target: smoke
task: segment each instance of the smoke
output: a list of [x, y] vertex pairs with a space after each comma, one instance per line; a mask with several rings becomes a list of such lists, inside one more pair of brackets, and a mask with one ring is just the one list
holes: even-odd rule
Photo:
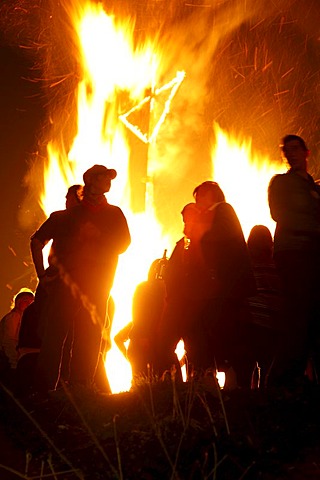
[[[161, 70], [158, 76], [159, 87], [171, 80], [178, 70], [185, 70], [186, 77], [172, 103], [171, 112], [159, 133], [156, 145], [151, 152], [164, 167], [154, 177], [156, 201], [159, 217], [165, 226], [178, 222], [181, 207], [192, 199], [191, 193], [196, 185], [210, 176], [210, 150], [214, 142], [213, 123], [217, 122], [223, 128], [241, 138], [252, 137], [253, 149], [275, 159], [279, 157], [278, 144], [284, 134], [297, 133], [305, 138], [311, 149], [311, 171], [316, 177], [320, 177], [319, 156], [319, 48], [318, 27], [320, 20], [320, 7], [317, 0], [214, 0], [185, 2], [176, 0], [141, 1], [124, 0], [117, 2], [105, 2], [105, 10], [118, 16], [135, 18], [135, 45], [151, 38], [161, 59]], [[26, 54], [34, 59], [34, 79], [30, 73], [30, 80], [39, 82], [47, 111], [47, 121], [39, 134], [39, 152], [32, 161], [33, 166], [28, 176], [31, 190], [35, 187], [34, 178], [39, 184], [39, 173], [43, 168], [46, 143], [53, 138], [67, 152], [76, 129], [74, 116], [76, 87], [81, 74], [77, 58], [77, 48], [67, 11], [76, 4], [81, 8], [81, 2], [46, 0], [5, 0], [0, 7], [0, 19], [2, 30], [2, 41], [24, 48]]]
[[192, 200], [191, 193], [196, 185], [209, 177], [211, 170], [211, 146], [215, 141], [212, 125], [215, 121], [224, 129], [240, 138], [252, 138], [253, 150], [269, 156], [274, 160], [279, 158], [279, 141], [285, 133], [296, 133], [305, 137], [312, 149], [311, 171], [318, 178], [320, 170], [318, 166], [319, 82], [319, 44], [315, 33], [320, 7], [314, 2], [277, 1], [236, 1], [212, 2], [207, 7], [184, 7], [182, 14], [164, 22], [157, 37], [162, 55], [162, 79], [170, 78], [176, 70], [185, 70], [186, 78], [173, 102], [171, 118], [161, 130], [157, 144], [157, 154], [163, 164], [167, 166], [164, 173], [159, 175], [156, 203], [161, 206], [160, 219], [169, 225], [177, 221], [182, 205]]

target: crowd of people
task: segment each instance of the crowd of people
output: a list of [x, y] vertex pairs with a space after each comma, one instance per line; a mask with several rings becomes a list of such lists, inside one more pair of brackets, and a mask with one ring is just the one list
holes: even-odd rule
[[[177, 380], [181, 380], [181, 365], [174, 351], [178, 342], [183, 339], [188, 360], [188, 377], [224, 370], [228, 378], [235, 378], [234, 386], [241, 388], [265, 388], [275, 386], [297, 388], [307, 382], [318, 382], [320, 337], [320, 187], [308, 172], [307, 162], [309, 151], [304, 140], [297, 135], [287, 135], [282, 142], [281, 151], [289, 166], [288, 172], [271, 177], [268, 190], [270, 213], [276, 224], [274, 238], [266, 225], [254, 225], [246, 242], [238, 217], [233, 207], [227, 202], [220, 186], [215, 181], [205, 181], [194, 188], [192, 201], [182, 209], [183, 232], [169, 258], [156, 259], [150, 267], [148, 279], [137, 287], [132, 303], [132, 320], [115, 337], [115, 343], [131, 363], [134, 381], [143, 376], [161, 377], [174, 369]], [[19, 396], [36, 395], [46, 397], [64, 381], [70, 385], [94, 386], [108, 393], [109, 388], [104, 369], [104, 358], [111, 341], [104, 333], [110, 331], [114, 307], [110, 295], [119, 256], [129, 248], [131, 239], [127, 221], [121, 209], [108, 203], [106, 195], [117, 172], [102, 165], [95, 165], [83, 174], [84, 186], [74, 185], [68, 190], [65, 210], [52, 213], [31, 237], [31, 253], [39, 282], [35, 293], [26, 289], [17, 295], [12, 310], [0, 321], [0, 370], [1, 382], [10, 386]], [[43, 248], [52, 239], [47, 269], [44, 265]]]

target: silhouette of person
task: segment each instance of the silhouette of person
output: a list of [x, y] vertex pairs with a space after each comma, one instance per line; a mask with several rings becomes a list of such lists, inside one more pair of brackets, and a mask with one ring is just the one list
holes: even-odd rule
[[[153, 372], [153, 367], [156, 361], [156, 338], [158, 327], [163, 311], [165, 303], [165, 286], [163, 277], [167, 262], [166, 258], [153, 260], [148, 273], [148, 279], [138, 285], [134, 293], [132, 304], [132, 321], [121, 330], [114, 338], [115, 342], [120, 350], [130, 362], [132, 367], [133, 379], [137, 380], [142, 376], [146, 377]], [[125, 343], [130, 340], [128, 347], [126, 350]]]
[[[159, 325], [157, 340], [157, 370], [160, 375], [175, 365], [178, 380], [182, 380], [180, 366], [175, 351], [176, 346], [180, 339], [184, 340], [189, 364], [196, 364], [200, 369], [200, 352], [203, 348], [202, 330], [200, 326], [208, 304], [208, 300], [212, 297], [215, 286], [208, 269], [202, 260], [199, 241], [206, 226], [198, 221], [200, 211], [195, 203], [188, 203], [181, 212], [184, 224], [184, 235], [177, 243], [169, 259], [164, 277], [166, 288], [166, 303], [163, 315]], [[202, 345], [198, 344], [202, 341]]]
[[[67, 337], [64, 343], [60, 371], [60, 377], [65, 381], [69, 382], [70, 372], [70, 361], [72, 352], [73, 334], [73, 325], [68, 333]], [[83, 197], [83, 185], [79, 184], [74, 184], [68, 188], [66, 196], [66, 203], [65, 205], [67, 210], [77, 205], [82, 201]]]
[[320, 261], [320, 188], [308, 172], [308, 164], [309, 150], [304, 140], [296, 135], [288, 135], [283, 138], [281, 149], [282, 155], [286, 160], [290, 168], [286, 173], [275, 175], [269, 183], [268, 194], [270, 213], [276, 224], [274, 239], [274, 259], [282, 284], [285, 300], [285, 319], [287, 323], [287, 334], [282, 345], [281, 358], [273, 370], [275, 383], [293, 388], [305, 381], [305, 371], [309, 354], [314, 354], [315, 363], [319, 364], [319, 314], [320, 279], [319, 275]]
[[35, 370], [41, 345], [41, 333], [40, 322], [44, 315], [47, 301], [47, 291], [39, 284], [36, 289], [33, 302], [25, 309], [22, 315], [21, 322], [19, 330], [17, 346], [18, 358], [16, 370], [16, 394], [20, 397], [25, 397], [32, 393]]
[[23, 288], [14, 296], [13, 303], [11, 310], [0, 320], [0, 336], [1, 368], [1, 376], [3, 381], [7, 383], [12, 387], [14, 383], [14, 378], [18, 360], [17, 344], [22, 315], [25, 310], [34, 300], [34, 294], [30, 289]]
[[246, 336], [247, 344], [246, 351], [252, 354], [252, 368], [253, 372], [256, 364], [256, 375], [252, 379], [252, 388], [257, 388], [260, 386], [268, 387], [268, 377], [280, 347], [281, 349], [283, 307], [283, 298], [280, 279], [275, 266], [273, 258], [273, 238], [269, 229], [263, 225], [255, 225], [251, 230], [248, 238], [247, 243], [257, 287], [257, 294], [248, 298], [250, 313], [250, 322], [249, 322]]
[[67, 191], [66, 198], [66, 209], [72, 208], [73, 207], [77, 205], [82, 201], [83, 197], [83, 185], [77, 184], [70, 186]]
[[[19, 340], [20, 350], [17, 373], [17, 386], [19, 395], [27, 394], [30, 390], [40, 347], [42, 337], [44, 332], [47, 319], [46, 309], [49, 303], [55, 301], [55, 298], [50, 296], [50, 290], [38, 284], [35, 294], [35, 304], [29, 307], [22, 318], [22, 326], [19, 332]], [[61, 376], [68, 381], [69, 373], [69, 366], [72, 343], [73, 329], [69, 331], [64, 345], [63, 354], [63, 360], [61, 366]], [[68, 188], [66, 195], [66, 209], [69, 209], [80, 203], [83, 197], [83, 185], [75, 184]], [[48, 224], [57, 222], [61, 213], [59, 212], [53, 212], [47, 221]], [[55, 276], [56, 270], [51, 264], [46, 273], [50, 276]], [[48, 255], [50, 259], [51, 251]], [[25, 357], [26, 353], [30, 354]]]
[[[83, 186], [79, 184], [76, 184], [69, 187], [66, 194], [66, 211], [78, 205], [81, 201], [83, 197]], [[54, 256], [55, 246], [55, 240], [53, 237], [53, 241], [50, 250], [48, 258], [49, 267], [45, 270], [43, 264], [42, 266], [41, 273], [44, 279], [54, 277], [58, 274], [58, 270], [55, 266], [52, 257]], [[56, 211], [50, 214], [49, 218], [45, 221], [46, 229], [48, 233], [55, 232], [55, 230], [64, 217], [65, 215], [65, 209], [60, 211]], [[36, 255], [39, 263], [43, 262], [42, 250], [44, 246], [42, 243], [31, 237], [31, 251], [32, 255]], [[46, 245], [49, 241], [51, 240], [46, 240]]]
[[[36, 378], [37, 390], [45, 392], [55, 389], [59, 380], [62, 352], [68, 333], [73, 326], [73, 336], [72, 355], [70, 363], [70, 384], [92, 385], [96, 371], [102, 339], [102, 332], [105, 326], [107, 303], [117, 267], [119, 254], [125, 252], [131, 240], [126, 218], [120, 208], [109, 204], [104, 194], [110, 190], [111, 182], [116, 176], [116, 171], [101, 165], [95, 165], [84, 173], [83, 178], [84, 182], [83, 199], [79, 204], [56, 215], [54, 221], [46, 220], [31, 238], [31, 250], [35, 268], [41, 284], [50, 291], [49, 295], [54, 301], [48, 303], [46, 326], [38, 361]], [[53, 239], [49, 260], [49, 270], [44, 269], [42, 251], [46, 243]], [[54, 269], [55, 275], [50, 277], [50, 267]]]
[[206, 227], [200, 241], [203, 260], [210, 273], [215, 285], [214, 293], [209, 303], [201, 325], [201, 336], [203, 340], [198, 345], [202, 345], [201, 352], [205, 355], [204, 362], [208, 366], [217, 366], [218, 370], [226, 370], [231, 365], [236, 373], [238, 386], [249, 386], [250, 376], [247, 362], [243, 355], [244, 335], [243, 325], [249, 315], [246, 299], [256, 292], [256, 287], [247, 247], [239, 220], [232, 206], [226, 202], [224, 194], [217, 182], [206, 181], [196, 187], [193, 192], [197, 206], [201, 210], [200, 221]]

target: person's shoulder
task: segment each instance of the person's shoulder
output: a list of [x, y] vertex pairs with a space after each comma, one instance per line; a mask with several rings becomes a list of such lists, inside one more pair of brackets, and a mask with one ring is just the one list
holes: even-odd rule
[[289, 172], [284, 172], [286, 173], [279, 173], [272, 176], [269, 183], [269, 188], [271, 188], [276, 185], [278, 185], [287, 181], [289, 177]]
[[51, 223], [55, 221], [61, 217], [61, 214], [64, 212], [59, 210], [60, 211], [54, 211], [50, 213], [47, 217], [41, 224], [39, 228], [40, 228], [44, 225], [50, 224]]
[[273, 175], [271, 178], [270, 182], [279, 181], [284, 180], [282, 179], [288, 178], [289, 172], [288, 170], [288, 172], [278, 173]]
[[106, 217], [111, 219], [116, 222], [118, 223], [116, 224], [122, 225], [127, 224], [127, 216], [119, 206], [107, 204], [105, 211], [106, 213]]
[[150, 285], [148, 281], [147, 280], [140, 282], [136, 287], [134, 293], [135, 295], [139, 294], [149, 288]]
[[221, 202], [216, 205], [216, 210], [219, 210], [224, 211], [222, 210], [229, 211], [227, 210], [231, 211], [234, 210], [234, 209], [230, 203], [226, 202]]
[[16, 317], [20, 317], [21, 314], [15, 309], [11, 309], [1, 320], [1, 322], [9, 322]]
[[104, 207], [106, 210], [114, 213], [124, 215], [123, 211], [122, 210], [119, 206], [107, 203]]
[[52, 212], [46, 220], [42, 225], [46, 224], [57, 223], [60, 221], [64, 218], [65, 218], [66, 212], [66, 210], [58, 210], [53, 212]]
[[308, 173], [307, 175], [308, 177], [309, 182], [314, 184], [312, 185], [314, 185], [315, 189], [319, 191], [320, 187], [320, 181], [319, 179], [315, 179], [312, 175]]
[[116, 205], [107, 203], [105, 207], [115, 211], [122, 211], [120, 207]]
[[[184, 236], [178, 240], [175, 245], [171, 255], [172, 257], [172, 255], [175, 251], [180, 249], [183, 248], [184, 248], [185, 244], [185, 238]], [[170, 261], [170, 258], [169, 259]]]
[[79, 204], [75, 205], [64, 210], [61, 215], [60, 218], [67, 220], [74, 219], [82, 216], [87, 210], [87, 208], [80, 202]]
[[65, 214], [65, 210], [59, 210], [52, 212], [49, 217], [50, 218], [54, 218], [59, 217]]
[[[116, 205], [106, 202], [96, 206], [96, 211], [98, 212], [109, 213], [123, 213], [120, 207]], [[83, 211], [91, 211], [90, 206], [84, 202], [79, 203], [81, 204], [75, 206], [70, 209], [70, 213], [72, 211], [71, 210], [76, 213], [76, 212]]]
[[1, 318], [0, 323], [1, 324], [5, 323], [7, 320], [9, 316], [10, 318], [11, 312], [11, 311], [7, 313]]
[[236, 216], [236, 213], [233, 206], [229, 203], [225, 202], [220, 202], [220, 203], [216, 205], [216, 215], [229, 215]]

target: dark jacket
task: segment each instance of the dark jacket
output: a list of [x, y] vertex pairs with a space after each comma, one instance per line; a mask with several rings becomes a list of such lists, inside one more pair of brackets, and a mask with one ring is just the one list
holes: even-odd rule
[[213, 277], [217, 283], [217, 295], [227, 298], [244, 298], [256, 294], [256, 287], [255, 280], [246, 243], [240, 223], [234, 210], [231, 205], [224, 202], [215, 205], [211, 211], [209, 211], [204, 215], [211, 215], [210, 227], [201, 240], [202, 249], [205, 262], [211, 271]]

